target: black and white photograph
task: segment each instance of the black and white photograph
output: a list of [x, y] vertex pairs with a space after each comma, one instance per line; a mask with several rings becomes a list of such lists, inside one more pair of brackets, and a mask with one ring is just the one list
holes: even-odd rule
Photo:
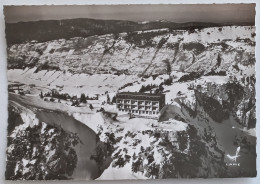
[[7, 137], [1, 137], [7, 140], [5, 180], [134, 180], [184, 178], [221, 178], [256, 177], [256, 98], [255, 51], [256, 41], [255, 12], [256, 3], [229, 4], [174, 4], [64, 5], [4, 6], [7, 61], [8, 97], [8, 112]]

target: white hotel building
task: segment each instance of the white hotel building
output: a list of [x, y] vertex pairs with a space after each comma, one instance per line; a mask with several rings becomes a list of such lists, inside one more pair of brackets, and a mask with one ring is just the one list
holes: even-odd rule
[[165, 95], [163, 94], [140, 93], [135, 92], [121, 92], [123, 93], [118, 93], [116, 96], [116, 101], [117, 109], [121, 112], [125, 112], [130, 113], [134, 115], [147, 116], [158, 116], [160, 110], [164, 107], [165, 103]]

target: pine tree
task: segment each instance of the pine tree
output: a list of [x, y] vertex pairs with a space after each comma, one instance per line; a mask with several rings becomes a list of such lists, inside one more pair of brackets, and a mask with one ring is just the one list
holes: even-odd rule
[[217, 61], [217, 66], [220, 67], [221, 63], [221, 59], [220, 54], [218, 54]]
[[163, 86], [162, 82], [159, 86], [159, 91], [162, 92], [163, 92], [164, 89]]
[[115, 95], [112, 99], [112, 103], [116, 103], [116, 98]]
[[43, 94], [41, 90], [40, 97], [42, 100], [43, 98]]
[[163, 60], [164, 64], [165, 62], [166, 68], [166, 72], [170, 77], [171, 71], [171, 62], [170, 64], [169, 59]]
[[86, 103], [87, 102], [86, 97], [84, 93], [82, 93], [80, 99], [81, 104], [82, 103]]
[[134, 161], [136, 158], [136, 153], [134, 152], [133, 156], [132, 157]]
[[139, 91], [140, 92], [145, 92], [146, 89], [145, 86], [142, 85]]
[[140, 149], [141, 152], [143, 153], [145, 151], [143, 146], [141, 146]]
[[132, 172], [137, 173], [139, 170], [139, 168], [141, 164], [141, 160], [139, 158], [136, 162], [132, 162], [132, 167], [131, 168]]
[[54, 94], [54, 90], [52, 90], [51, 96], [54, 97], [55, 93]]
[[164, 85], [169, 85], [167, 86], [171, 85], [172, 81], [172, 77], [168, 77], [170, 78], [166, 79], [164, 83], [166, 84]]
[[110, 98], [108, 93], [107, 96], [107, 103], [110, 103]]

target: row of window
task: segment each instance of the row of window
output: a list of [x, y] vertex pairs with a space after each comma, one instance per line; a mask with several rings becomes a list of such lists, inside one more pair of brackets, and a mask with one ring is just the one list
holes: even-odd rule
[[158, 111], [158, 108], [129, 108], [125, 107], [127, 108], [119, 107], [118, 106], [119, 109], [128, 110], [137, 110], [141, 111], [139, 110], [152, 111]]
[[156, 108], [159, 106], [157, 105], [135, 105], [121, 104], [117, 104], [117, 107], [122, 107], [123, 106], [128, 108], [132, 107], [130, 108], [138, 108], [136, 107], [141, 108], [147, 107], [146, 108], [148, 107], [151, 108], [151, 107]]
[[157, 111], [144, 111], [140, 110], [142, 111], [134, 110], [129, 110], [119, 109], [119, 111], [124, 112], [128, 112], [138, 114], [143, 114], [152, 115], [153, 114], [154, 115], [160, 113]]
[[122, 98], [140, 98], [140, 96], [142, 96], [142, 98], [149, 99], [156, 99], [156, 101], [159, 97], [161, 99], [165, 97], [156, 96], [152, 96], [142, 95], [136, 96], [132, 95], [117, 95], [117, 97]]
[[160, 101], [154, 100], [140, 100], [136, 101], [138, 100], [124, 99], [126, 100], [117, 100], [118, 103], [122, 103], [123, 101], [127, 103], [131, 103], [129, 102], [135, 103], [139, 102], [140, 103], [145, 103], [143, 102], [150, 103], [157, 103]]
[[127, 102], [117, 101], [118, 104], [124, 104], [122, 103], [132, 105], [138, 105], [136, 104], [141, 105], [145, 105], [143, 104], [148, 105], [154, 104], [152, 105], [157, 105], [160, 103], [156, 102], [149, 102], [143, 103], [145, 102], [133, 103]]

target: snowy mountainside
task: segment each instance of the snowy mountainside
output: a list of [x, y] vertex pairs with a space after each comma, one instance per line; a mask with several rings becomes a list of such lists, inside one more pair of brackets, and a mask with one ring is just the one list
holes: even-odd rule
[[30, 42], [22, 44], [15, 44], [8, 47], [8, 69], [18, 68], [23, 69], [27, 67], [38, 67], [35, 72], [40, 71], [45, 69], [52, 70], [68, 71], [72, 73], [82, 73], [93, 74], [97, 73], [130, 74], [141, 75], [162, 74], [167, 72], [166, 61], [170, 63], [172, 70], [191, 72], [208, 72], [212, 69], [220, 71], [226, 71], [233, 63], [247, 66], [254, 62], [255, 58], [254, 53], [254, 47], [255, 43], [254, 38], [255, 27], [251, 26], [228, 26], [220, 28], [218, 27], [199, 29], [193, 31], [161, 29], [157, 30], [132, 32], [130, 33], [110, 34], [98, 36], [93, 36], [85, 38], [78, 37], [76, 38], [55, 40], [41, 43], [34, 43]]
[[[92, 36], [85, 38], [79, 37], [41, 42], [31, 42], [9, 45], [8, 50], [8, 62], [9, 100], [15, 101], [42, 109], [49, 109], [50, 113], [41, 115], [45, 123], [55, 123], [72, 130], [82, 136], [93, 134], [93, 138], [85, 138], [95, 144], [94, 153], [88, 158], [84, 152], [77, 152], [78, 159], [88, 159], [97, 166], [91, 166], [90, 171], [97, 169], [99, 174], [89, 178], [110, 179], [143, 179], [166, 178], [223, 177], [256, 176], [255, 161], [256, 157], [255, 146], [256, 137], [255, 130], [256, 119], [255, 90], [255, 26], [226, 26], [189, 30], [154, 29], [145, 31], [127, 32]], [[165, 105], [161, 111], [158, 120], [141, 118], [130, 118], [128, 114], [119, 114], [115, 101], [117, 92], [132, 92], [165, 94]], [[238, 146], [242, 148], [238, 160], [241, 165], [240, 170], [235, 170], [225, 164], [230, 163], [226, 154], [232, 155]], [[75, 124], [74, 120], [89, 127], [92, 133], [85, 133], [82, 128], [75, 129], [70, 127], [70, 121]], [[67, 115], [61, 116], [54, 112], [58, 109]], [[23, 112], [26, 118], [35, 116]], [[19, 121], [14, 121], [15, 126], [19, 126]], [[79, 173], [84, 172], [79, 168], [75, 168]]]
[[65, 73], [61, 71], [51, 70], [42, 70], [36, 73], [35, 72], [36, 68], [26, 68], [25, 70], [19, 69], [8, 70], [7, 75], [8, 73], [8, 80], [11, 82], [18, 82], [24, 84], [30, 85], [35, 85], [39, 87], [37, 91], [41, 90], [44, 92], [49, 91], [53, 89], [56, 89], [64, 93], [68, 93], [72, 95], [79, 95], [82, 93], [86, 93], [91, 96], [97, 94], [104, 94], [105, 91], [116, 91], [122, 86], [128, 83], [134, 82], [138, 77], [136, 76], [123, 74], [119, 76], [110, 74], [98, 74], [92, 75], [81, 73], [83, 74], [75, 74], [68, 72]]
[[[7, 149], [6, 179], [11, 180], [43, 180], [66, 179], [70, 179], [77, 165], [78, 157], [76, 150], [76, 146], [81, 143], [78, 136], [72, 133], [64, 131], [64, 130], [39, 121], [35, 115], [34, 112], [14, 102], [9, 105], [9, 115], [8, 136], [9, 134]], [[59, 177], [56, 173], [60, 173]]]
[[[195, 127], [191, 126], [184, 122], [172, 119], [165, 121], [159, 122], [155, 120], [147, 119], [130, 119], [120, 115], [115, 122], [105, 114], [99, 113], [96, 121], [98, 129], [95, 128], [101, 140], [107, 146], [105, 150], [111, 151], [112, 155], [112, 161], [110, 165], [97, 180], [108, 179], [145, 179], [189, 177], [218, 177], [224, 175], [226, 167], [224, 166], [223, 157], [224, 152], [217, 147], [212, 145], [217, 144], [210, 133], [207, 135], [207, 139], [197, 131]], [[90, 114], [75, 113], [74, 117], [86, 124], [91, 126], [93, 118], [89, 118]], [[100, 147], [98, 154], [99, 159], [106, 158], [107, 154], [104, 151], [104, 147]], [[193, 170], [191, 173], [184, 168], [192, 166]], [[209, 157], [208, 155], [214, 155], [214, 157]], [[186, 160], [190, 160], [190, 165]], [[211, 141], [206, 140], [211, 138]], [[223, 170], [220, 172], [216, 171]]]

